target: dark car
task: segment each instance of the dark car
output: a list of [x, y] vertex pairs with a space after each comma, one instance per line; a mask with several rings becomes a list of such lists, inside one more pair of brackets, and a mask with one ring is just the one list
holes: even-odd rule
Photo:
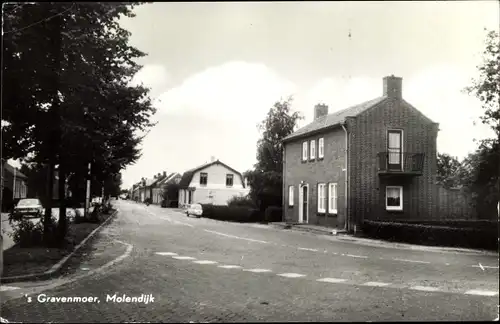
[[20, 219], [24, 217], [41, 217], [43, 213], [43, 207], [39, 199], [35, 198], [26, 198], [24, 199], [20, 199], [16, 206], [14, 207], [13, 214], [15, 218]]

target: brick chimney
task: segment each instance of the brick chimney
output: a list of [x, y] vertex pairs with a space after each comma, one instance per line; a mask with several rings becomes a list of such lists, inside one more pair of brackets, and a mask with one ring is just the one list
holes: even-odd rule
[[167, 173], [166, 171], [163, 171], [163, 176], [166, 177]]
[[315, 120], [321, 117], [328, 115], [328, 106], [324, 104], [317, 104], [314, 108], [314, 118]]
[[390, 98], [396, 98], [401, 99], [402, 97], [402, 78], [400, 77], [396, 77], [393, 75], [389, 76], [387, 76], [383, 78], [383, 95]]
[[216, 158], [215, 160], [215, 156], [211, 156], [211, 162], [215, 162]]

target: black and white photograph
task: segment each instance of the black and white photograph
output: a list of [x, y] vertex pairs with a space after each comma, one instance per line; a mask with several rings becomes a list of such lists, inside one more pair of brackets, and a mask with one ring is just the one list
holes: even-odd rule
[[500, 3], [492, 0], [476, 1], [282, 1], [124, 2], [7, 2], [2, 4], [1, 137], [0, 323], [190, 323], [499, 321], [500, 123]]

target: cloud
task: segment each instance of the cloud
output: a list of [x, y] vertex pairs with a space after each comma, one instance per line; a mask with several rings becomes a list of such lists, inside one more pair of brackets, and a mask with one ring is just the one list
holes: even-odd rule
[[186, 79], [183, 83], [160, 94], [154, 102], [157, 109], [155, 117], [158, 123], [145, 138], [142, 147], [143, 156], [136, 164], [129, 167], [124, 171], [124, 185], [130, 186], [142, 177], [149, 177], [164, 170], [168, 172], [182, 172], [205, 162], [213, 156], [242, 172], [248, 169], [255, 163], [256, 145], [258, 138], [257, 124], [264, 119], [270, 107], [277, 101], [294, 93], [296, 86], [262, 64], [236, 61], [209, 68]]
[[144, 65], [134, 77], [131, 83], [134, 85], [138, 85], [142, 83], [153, 90], [161, 89], [166, 87], [169, 83], [170, 77], [167, 71], [164, 66], [157, 64], [148, 64]]

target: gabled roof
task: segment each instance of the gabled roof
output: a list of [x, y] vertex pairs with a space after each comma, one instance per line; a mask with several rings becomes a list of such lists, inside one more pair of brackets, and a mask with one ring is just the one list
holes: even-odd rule
[[181, 175], [179, 173], [175, 172], [173, 173], [172, 173], [166, 177], [162, 178], [157, 184], [159, 186], [161, 186], [167, 184], [178, 176], [180, 177]]
[[180, 181], [179, 186], [181, 188], [188, 188], [189, 184], [190, 184], [195, 173], [204, 169], [212, 165], [219, 164], [225, 167], [230, 170], [241, 178], [241, 181], [244, 188], [245, 186], [243, 176], [241, 173], [230, 167], [222, 162], [218, 160], [215, 161], [206, 163], [202, 165], [184, 172]]
[[29, 178], [28, 177], [22, 173], [16, 168], [16, 169], [7, 162], [6, 161], [3, 165], [4, 169], [8, 172], [12, 174], [15, 172], [16, 176], [17, 177], [25, 179]]
[[371, 108], [379, 104], [388, 99], [389, 98], [384, 96], [370, 100], [330, 114], [318, 118], [309, 124], [299, 129], [290, 135], [284, 138], [283, 142], [291, 140], [300, 137], [309, 133], [332, 127], [343, 124], [347, 117], [354, 117]]

